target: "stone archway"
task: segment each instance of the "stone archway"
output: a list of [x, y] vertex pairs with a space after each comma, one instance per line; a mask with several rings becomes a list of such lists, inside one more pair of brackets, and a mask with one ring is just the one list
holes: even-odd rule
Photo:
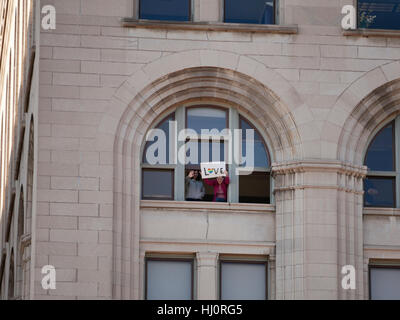
[[188, 51], [167, 56], [147, 65], [129, 78], [117, 91], [113, 98], [108, 113], [103, 117], [97, 138], [107, 144], [113, 144], [114, 152], [114, 191], [113, 210], [114, 214], [113, 239], [113, 299], [139, 299], [139, 224], [140, 188], [139, 184], [140, 162], [139, 155], [144, 136], [150, 126], [163, 113], [183, 103], [204, 99], [228, 103], [240, 109], [250, 119], [264, 129], [263, 133], [270, 142], [276, 161], [285, 161], [303, 158], [301, 139], [293, 117], [295, 110], [309, 110], [297, 93], [280, 75], [258, 62], [247, 57], [220, 51]]

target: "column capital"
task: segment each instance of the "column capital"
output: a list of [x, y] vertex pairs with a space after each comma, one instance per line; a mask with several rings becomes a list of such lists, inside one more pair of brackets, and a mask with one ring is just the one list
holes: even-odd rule
[[362, 166], [356, 165], [346, 162], [335, 160], [306, 160], [299, 160], [287, 161], [276, 163], [272, 163], [272, 175], [278, 175], [289, 174], [305, 172], [335, 172], [359, 178], [364, 178], [367, 173], [367, 166]]

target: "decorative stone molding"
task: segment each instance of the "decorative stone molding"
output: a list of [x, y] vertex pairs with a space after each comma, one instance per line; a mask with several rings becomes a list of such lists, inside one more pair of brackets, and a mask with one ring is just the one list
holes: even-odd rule
[[233, 32], [271, 33], [282, 34], [298, 34], [298, 25], [270, 25], [252, 24], [208, 22], [176, 22], [152, 20], [143, 20], [132, 18], [124, 18], [120, 20], [123, 27], [138, 28], [144, 28], [168, 30], [214, 31]]
[[400, 61], [395, 61], [376, 68], [366, 73], [361, 77], [352, 83], [340, 96], [331, 110], [324, 126], [332, 128], [329, 139], [337, 139], [338, 142], [336, 150], [332, 144], [331, 156], [345, 162], [351, 163], [355, 165], [362, 165], [364, 156], [369, 140], [378, 126], [400, 111], [400, 96], [397, 92], [400, 87]]
[[215, 252], [197, 252], [196, 256], [197, 266], [197, 299], [203, 300], [214, 300], [218, 299], [217, 294], [218, 287], [217, 286], [217, 281], [218, 259], [219, 255]]
[[345, 36], [360, 37], [374, 37], [395, 38], [400, 38], [400, 30], [396, 30], [376, 29], [359, 29], [355, 30], [347, 30], [343, 31], [343, 35]]
[[[276, 225], [276, 299], [330, 299], [363, 298], [363, 262], [362, 212], [363, 178], [366, 173], [366, 168], [354, 166], [338, 161], [324, 161], [307, 160], [278, 163], [273, 163], [272, 172], [275, 179]], [[356, 290], [346, 291], [341, 288], [341, 267], [348, 264], [353, 265], [357, 271]]]

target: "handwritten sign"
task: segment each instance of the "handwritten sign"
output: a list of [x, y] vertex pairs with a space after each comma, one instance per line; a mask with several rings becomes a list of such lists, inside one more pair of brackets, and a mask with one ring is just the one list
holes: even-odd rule
[[221, 177], [225, 176], [225, 172], [226, 168], [225, 162], [212, 162], [208, 163], [202, 163], [200, 164], [201, 170], [201, 175], [203, 179], [209, 179], [218, 177], [223, 176]]

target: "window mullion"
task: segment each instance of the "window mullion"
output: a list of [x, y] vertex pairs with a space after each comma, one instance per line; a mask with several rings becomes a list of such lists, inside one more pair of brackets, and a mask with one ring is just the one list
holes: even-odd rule
[[[178, 160], [176, 164], [175, 177], [175, 193], [174, 197], [176, 201], [185, 201], [185, 186], [184, 181], [185, 177], [185, 166], [179, 160], [179, 153], [177, 153], [177, 158]], [[175, 113], [175, 117], [177, 124], [177, 133], [181, 132], [185, 127], [185, 107], [177, 109]], [[177, 143], [177, 147], [176, 152], [182, 147], [184, 146], [185, 142], [183, 141], [179, 141], [178, 136], [176, 138]]]
[[[229, 127], [232, 133], [230, 142], [228, 144], [228, 152], [230, 152], [231, 158], [231, 162], [229, 165], [229, 171], [230, 185], [228, 189], [228, 201], [234, 203], [239, 203], [239, 177], [237, 173], [237, 165], [235, 159], [235, 152], [239, 152], [241, 150], [235, 150], [235, 146], [233, 134], [233, 130], [239, 128], [239, 115], [236, 109], [231, 108], [229, 112]], [[240, 149], [241, 144], [240, 142], [239, 147]]]
[[395, 120], [395, 161], [396, 181], [396, 194], [395, 192], [396, 200], [396, 207], [399, 208], [400, 206], [400, 159], [399, 155], [400, 149], [400, 119], [398, 115]]

